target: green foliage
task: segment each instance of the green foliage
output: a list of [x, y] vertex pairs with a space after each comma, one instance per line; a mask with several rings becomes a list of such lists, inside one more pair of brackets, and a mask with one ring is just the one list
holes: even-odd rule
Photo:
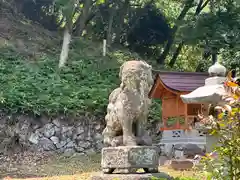
[[63, 14], [66, 18], [67, 19], [71, 19], [74, 13], [73, 11], [74, 11], [76, 1], [74, 0], [56, 0], [55, 2], [59, 9], [61, 9]]
[[[185, 0], [175, 1], [177, 0], [165, 0], [151, 1], [145, 0], [137, 1], [117, 0], [111, 1], [99, 0], [95, 1], [91, 0], [87, 1], [75, 0], [52, 0], [46, 1], [37, 0], [33, 1], [23, 1], [19, 2], [11, 1], [13, 7], [22, 7], [20, 10], [26, 17], [41, 24], [46, 28], [50, 30], [56, 30], [61, 28], [66, 23], [73, 32], [73, 35], [83, 35], [89, 38], [101, 40], [107, 36], [111, 37], [115, 45], [121, 45], [126, 46], [132, 50], [141, 54], [142, 58], [158, 60], [163, 51], [163, 47], [166, 42], [171, 40], [171, 36], [175, 36], [165, 59], [165, 68], [173, 70], [184, 71], [207, 71], [207, 65], [211, 64], [211, 54], [218, 52], [219, 59], [228, 67], [235, 68], [240, 66], [239, 54], [240, 7], [239, 0], [231, 0], [227, 1], [219, 0], [210, 2], [206, 0], [201, 1]], [[180, 16], [185, 8], [191, 3], [191, 7], [183, 17]], [[198, 6], [207, 3], [209, 4], [197, 13]], [[184, 45], [177, 54], [177, 47], [182, 41]], [[113, 7], [114, 9], [112, 26], [110, 22]], [[89, 9], [85, 2], [92, 2]], [[85, 25], [79, 25], [79, 22], [85, 22]], [[174, 62], [168, 67], [169, 62]], [[204, 56], [205, 53], [209, 56]]]
[[75, 51], [70, 51], [71, 63], [60, 72], [56, 67], [57, 57], [43, 56], [35, 62], [27, 62], [22, 57], [17, 55], [12, 52], [1, 50], [1, 56], [0, 61], [1, 65], [0, 76], [1, 85], [0, 90], [0, 100], [2, 108], [16, 112], [28, 112], [36, 114], [40, 114], [45, 113], [49, 114], [64, 113], [79, 114], [77, 113], [91, 112], [95, 113], [104, 112], [107, 104], [109, 94], [118, 84], [118, 69], [120, 65], [115, 59], [111, 59], [113, 61], [112, 66], [105, 66], [106, 62], [110, 60], [108, 58], [104, 59], [99, 56], [92, 57], [85, 54], [81, 55]]
[[240, 148], [239, 146], [240, 140], [240, 85], [235, 80], [231, 78], [231, 74], [229, 74], [225, 83], [225, 89], [228, 94], [225, 98], [224, 96], [225, 103], [221, 106], [217, 106], [216, 109], [218, 109], [218, 116], [204, 119], [206, 120], [203, 121], [212, 127], [211, 135], [215, 135], [218, 139], [218, 143], [215, 149], [215, 153], [217, 153], [218, 158], [213, 158], [209, 156], [205, 158], [206, 166], [206, 170], [211, 172], [212, 179], [223, 180], [233, 180], [240, 179]]
[[167, 121], [167, 125], [168, 127], [172, 127], [172, 126], [176, 125], [176, 124], [178, 121], [180, 125], [184, 125], [185, 121], [184, 117], [169, 117]]
[[[169, 38], [171, 30], [166, 19], [163, 15], [160, 9], [158, 9], [154, 4], [150, 5], [148, 4], [143, 7], [140, 7], [136, 9], [132, 12], [132, 16], [129, 20], [129, 26], [131, 27], [131, 31], [128, 33], [127, 37], [128, 47], [133, 50], [144, 56], [152, 57], [159, 54], [157, 47], [161, 44], [162, 44]], [[155, 25], [158, 24], [158, 26]]]
[[171, 27], [173, 27], [175, 22], [176, 21], [178, 16], [181, 11], [182, 5], [183, 4], [178, 2], [180, 1], [170, 0], [168, 1], [156, 1], [156, 7], [160, 9], [161, 9], [161, 10], [164, 14]]
[[[239, 35], [240, 25], [240, 7], [236, 0], [229, 1], [216, 1], [214, 6], [211, 7], [211, 11], [207, 11], [203, 13], [196, 17], [192, 16], [181, 26], [179, 30], [177, 40], [184, 40], [186, 44], [193, 46], [197, 46], [201, 49], [202, 53], [200, 55], [205, 52], [210, 53], [218, 53], [220, 60], [229, 68], [235, 68], [239, 67], [240, 63], [238, 56], [240, 39]], [[208, 59], [204, 59], [202, 58], [203, 64], [209, 61]]]
[[[181, 54], [179, 54], [178, 59], [172, 68], [171, 68], [167, 65], [166, 64], [166, 68], [172, 71], [179, 71], [183, 72], [184, 71], [191, 72], [195, 72], [198, 66], [200, 65], [201, 69], [202, 72], [206, 72], [211, 65], [211, 62], [204, 59], [202, 59], [202, 54], [201, 56], [202, 50], [198, 45], [193, 46], [185, 45], [182, 49]], [[166, 62], [169, 63], [171, 59], [167, 57]], [[172, 56], [172, 53], [171, 54]]]
[[[0, 54], [0, 80], [1, 84], [0, 89], [0, 106], [7, 111], [37, 114], [35, 115], [44, 114], [54, 115], [59, 113], [72, 114], [83, 114], [87, 112], [104, 114], [108, 103], [108, 96], [112, 90], [119, 86], [119, 66], [125, 61], [131, 59], [135, 59], [137, 55], [124, 51], [119, 50], [108, 54], [108, 57], [102, 57], [101, 54], [100, 47], [97, 43], [93, 44], [88, 41], [77, 40], [72, 42], [72, 48], [70, 51], [70, 57], [69, 64], [59, 72], [57, 65], [57, 56], [43, 55], [38, 59], [34, 61], [27, 61], [24, 57], [17, 54], [9, 49], [1, 49]], [[154, 102], [150, 112], [150, 121], [159, 120], [161, 116], [160, 102], [157, 100]]]
[[152, 104], [150, 108], [149, 119], [151, 123], [152, 121], [152, 123], [161, 121], [162, 120], [161, 116], [162, 118], [162, 113], [161, 109], [162, 111], [161, 104], [162, 106], [161, 100], [157, 99], [154, 99], [152, 102]]
[[105, 1], [106, 0], [97, 0], [97, 4], [103, 4]]

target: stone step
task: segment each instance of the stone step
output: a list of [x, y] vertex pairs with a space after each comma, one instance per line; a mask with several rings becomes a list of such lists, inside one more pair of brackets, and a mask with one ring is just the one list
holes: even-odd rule
[[100, 173], [93, 174], [93, 177], [92, 175], [91, 180], [137, 180], [151, 180], [155, 177], [156, 178], [163, 178], [167, 180], [171, 180], [173, 178], [167, 174], [162, 172], [158, 173], [146, 174], [139, 173], [133, 174], [104, 174], [100, 172]]

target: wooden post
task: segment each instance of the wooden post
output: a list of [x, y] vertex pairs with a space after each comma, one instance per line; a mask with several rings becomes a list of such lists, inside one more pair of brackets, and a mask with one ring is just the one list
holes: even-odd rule
[[103, 56], [106, 56], [106, 46], [107, 42], [105, 38], [103, 41]]
[[[179, 101], [180, 95], [177, 95], [176, 102], [177, 116], [179, 116]], [[176, 127], [177, 129], [181, 129], [181, 126], [178, 118], [177, 121]]]
[[185, 120], [185, 128], [188, 128], [188, 110], [187, 112], [188, 108], [188, 104], [185, 103], [184, 105], [185, 107], [185, 114], [184, 112]]

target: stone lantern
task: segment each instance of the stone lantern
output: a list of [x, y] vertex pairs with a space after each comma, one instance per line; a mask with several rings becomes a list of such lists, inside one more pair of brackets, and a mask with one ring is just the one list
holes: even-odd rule
[[192, 103], [211, 104], [218, 104], [222, 102], [222, 97], [227, 94], [226, 93], [224, 88], [224, 84], [223, 84], [226, 79], [225, 74], [226, 76], [226, 68], [217, 62], [215, 64], [211, 66], [208, 70], [209, 76], [210, 77], [205, 80], [205, 85], [201, 87], [200, 87], [188, 94], [180, 96], [183, 102], [189, 104], [187, 103]]
[[[226, 79], [225, 74], [226, 76], [226, 68], [217, 62], [215, 64], [211, 66], [208, 70], [209, 76], [210, 77], [205, 80], [205, 85], [201, 87], [200, 87], [188, 94], [182, 95], [180, 96], [183, 102], [188, 104], [191, 103], [195, 103], [204, 104], [204, 106], [206, 106], [210, 104], [216, 105], [220, 104], [224, 102], [222, 97], [228, 94], [226, 92], [224, 87], [224, 83]], [[207, 152], [209, 152], [213, 150], [213, 145], [217, 145], [217, 138], [218, 137], [214, 136], [207, 135], [206, 140], [206, 148]]]

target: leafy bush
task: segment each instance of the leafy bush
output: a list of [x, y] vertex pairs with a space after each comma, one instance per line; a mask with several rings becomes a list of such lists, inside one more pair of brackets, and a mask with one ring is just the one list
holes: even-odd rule
[[218, 158], [213, 158], [209, 156], [205, 158], [206, 162], [206, 171], [210, 171], [211, 175], [211, 179], [224, 180], [235, 180], [240, 179], [240, 145], [239, 147], [240, 141], [240, 86], [238, 80], [231, 78], [231, 71], [227, 77], [226, 81], [224, 85], [228, 95], [222, 100], [225, 100], [225, 104], [221, 104], [221, 105], [214, 108], [219, 112], [217, 117], [212, 116], [204, 118], [202, 121], [205, 124], [212, 127], [211, 134], [217, 136], [219, 140], [219, 145], [215, 148]]
[[[112, 90], [119, 86], [119, 79], [118, 75], [120, 65], [126, 60], [132, 58], [132, 54], [119, 51], [112, 53], [107, 57], [102, 57], [99, 49], [81, 41], [76, 41], [73, 44], [69, 57], [70, 57], [68, 66], [59, 71], [57, 67], [58, 57], [47, 55], [43, 55], [35, 61], [27, 61], [24, 57], [17, 54], [9, 49], [0, 49], [0, 80], [1, 84], [0, 89], [0, 108], [13, 112], [29, 113], [37, 115], [43, 114], [54, 115], [61, 113], [66, 114], [84, 114], [86, 111], [94, 114], [105, 114], [109, 94]], [[151, 111], [150, 118], [159, 118], [160, 107], [156, 102]]]
[[1, 63], [0, 76], [1, 85], [0, 89], [1, 93], [0, 96], [1, 106], [6, 109], [16, 112], [32, 112], [35, 114], [48, 113], [46, 114], [65, 113], [81, 113], [85, 111], [92, 112], [101, 112], [105, 107], [107, 103], [108, 93], [116, 86], [118, 73], [116, 68], [115, 70], [107, 69], [99, 69], [93, 59], [86, 58], [78, 56], [78, 60], [72, 61], [69, 66], [60, 71], [56, 68], [57, 58], [46, 56], [41, 57], [38, 61], [26, 63], [21, 57], [9, 54], [1, 54], [0, 63]]
[[159, 122], [159, 120], [161, 121], [162, 114], [161, 107], [162, 104], [160, 99], [154, 99], [153, 98], [152, 103], [150, 108], [149, 117], [150, 122], [155, 123], [155, 122]]

